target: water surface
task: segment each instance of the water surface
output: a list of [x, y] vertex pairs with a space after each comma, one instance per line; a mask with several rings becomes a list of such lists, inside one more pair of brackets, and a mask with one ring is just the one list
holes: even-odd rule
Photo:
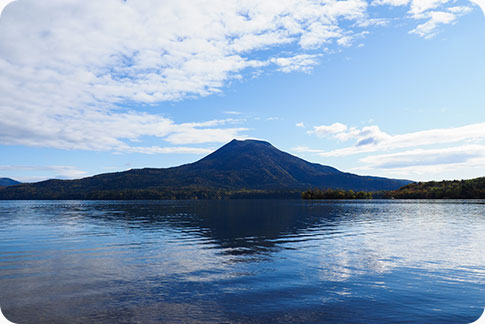
[[0, 307], [9, 320], [18, 323], [419, 323], [470, 323], [479, 317], [485, 305], [485, 201], [326, 201], [243, 200], [229, 201], [0, 201]]

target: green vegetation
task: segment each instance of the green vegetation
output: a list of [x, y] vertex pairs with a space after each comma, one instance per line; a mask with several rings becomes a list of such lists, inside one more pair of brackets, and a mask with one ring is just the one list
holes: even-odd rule
[[397, 190], [389, 191], [379, 191], [369, 192], [363, 191], [355, 192], [351, 190], [346, 191], [339, 189], [311, 189], [304, 192], [300, 195], [304, 199], [371, 199], [375, 198], [382, 199], [485, 199], [485, 177], [466, 180], [419, 182], [406, 185]]
[[148, 200], [187, 200], [208, 199], [212, 200], [235, 199], [297, 199], [301, 192], [297, 190], [255, 190], [243, 189], [239, 190], [217, 189], [200, 186], [191, 186], [174, 188], [154, 187], [143, 189], [113, 189], [85, 191], [73, 189], [69, 187], [57, 186], [53, 188], [43, 188], [39, 189], [33, 186], [26, 185], [20, 190], [6, 190], [1, 193], [0, 199], [25, 200], [34, 200], [38, 199], [47, 200]]
[[384, 198], [406, 199], [485, 199], [485, 177], [478, 178], [467, 180], [442, 181], [438, 182], [434, 181], [413, 183], [404, 186], [397, 190], [387, 192], [384, 196]]
[[328, 189], [324, 190], [316, 189], [309, 189], [301, 194], [302, 199], [372, 199], [372, 193], [363, 191], [354, 192], [352, 189], [347, 191], [339, 189]]

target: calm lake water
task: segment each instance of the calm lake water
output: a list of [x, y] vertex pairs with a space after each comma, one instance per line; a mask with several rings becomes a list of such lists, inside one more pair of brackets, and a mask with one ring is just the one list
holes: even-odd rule
[[229, 201], [0, 201], [0, 307], [8, 319], [16, 323], [417, 323], [470, 323], [480, 316], [485, 305], [485, 201], [328, 201], [243, 200]]

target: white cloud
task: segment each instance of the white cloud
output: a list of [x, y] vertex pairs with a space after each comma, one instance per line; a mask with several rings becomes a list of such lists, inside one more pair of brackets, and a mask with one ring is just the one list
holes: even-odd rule
[[389, 139], [389, 135], [381, 131], [378, 126], [367, 126], [360, 129], [354, 127], [350, 128], [347, 132], [343, 131], [335, 134], [334, 137], [342, 141], [346, 141], [350, 139], [357, 139], [356, 147], [364, 146], [372, 144], [375, 145]]
[[446, 3], [451, 0], [415, 0], [411, 1], [410, 13], [413, 17], [417, 18], [421, 18], [422, 16], [421, 15], [428, 10], [435, 9]]
[[30, 177], [24, 175], [30, 172], [49, 172], [53, 173], [52, 179], [53, 178], [70, 179], [79, 178], [87, 175], [87, 172], [80, 170], [73, 166], [55, 165], [42, 166], [28, 165], [21, 165], [17, 166], [9, 165], [0, 165], [0, 171], [17, 172], [21, 172], [24, 176], [22, 177], [15, 177], [17, 180], [25, 182], [26, 181], [34, 181], [45, 180], [45, 177]]
[[201, 129], [190, 127], [186, 129], [182, 128], [171, 134], [164, 139], [169, 142], [173, 144], [182, 144], [205, 143], [209, 142], [218, 143], [224, 143], [229, 141], [235, 138], [244, 139], [248, 137], [246, 136], [240, 135], [240, 132], [247, 130], [247, 128], [237, 128], [215, 129]]
[[469, 0], [473, 3], [480, 7], [484, 15], [485, 15], [485, 0]]
[[[82, 111], [74, 109], [68, 115], [69, 109], [65, 114], [46, 111], [21, 111], [7, 108], [2, 110], [0, 114], [5, 116], [0, 129], [0, 143], [8, 145], [21, 145], [41, 147], [49, 147], [61, 149], [78, 149], [99, 151], [103, 150], [124, 151], [128, 152], [171, 153], [183, 150], [179, 149], [153, 148], [143, 148], [131, 146], [133, 142], [138, 142], [142, 136], [151, 136], [158, 137], [166, 142], [173, 144], [222, 143], [236, 137], [245, 137], [240, 133], [248, 129], [242, 128], [225, 127], [225, 124], [239, 122], [232, 119], [207, 121], [209, 122], [176, 124], [171, 120], [160, 115], [134, 112], [113, 113], [109, 111], [90, 109]], [[204, 151], [196, 148], [184, 148], [185, 152], [193, 152], [199, 154]]]
[[471, 12], [472, 9], [470, 7], [462, 6], [453, 6], [455, 7], [451, 7], [447, 8], [449, 12], [451, 12], [457, 14], [465, 14]]
[[0, 0], [0, 16], [1, 14], [7, 5], [13, 2], [15, 0]]
[[242, 113], [243, 112], [235, 111], [225, 111], [222, 113], [230, 115], [241, 115]]
[[309, 27], [309, 31], [307, 33], [303, 34], [299, 42], [300, 46], [307, 49], [317, 48], [326, 43], [330, 42], [331, 39], [338, 39], [343, 36], [342, 30], [338, 26], [319, 23], [314, 23]]
[[419, 0], [421, 1], [414, 0], [410, 12], [413, 19], [428, 19], [425, 23], [419, 25], [410, 31], [411, 34], [416, 34], [425, 38], [432, 38], [437, 34], [439, 25], [453, 24], [456, 22], [457, 18], [470, 12], [472, 9], [467, 6], [449, 6], [440, 10], [435, 10], [444, 4], [448, 3], [448, 0]]
[[[155, 111], [155, 103], [182, 100], [189, 97], [205, 96], [217, 93], [229, 82], [266, 69], [274, 69], [287, 73], [295, 71], [308, 72], [318, 63], [322, 50], [349, 46], [355, 38], [366, 36], [364, 28], [389, 22], [385, 19], [370, 14], [365, 0], [288, 0], [268, 1], [246, 0], [178, 0], [168, 1], [146, 0], [129, 1], [111, 0], [97, 1], [63, 0], [38, 1], [32, 0], [16, 0], [2, 13], [0, 21], [0, 144], [38, 146], [68, 149], [133, 151], [166, 151], [164, 144], [157, 149], [136, 147], [131, 144], [146, 136], [153, 136], [174, 145], [221, 141], [233, 137], [244, 137], [245, 128], [220, 126], [189, 126], [177, 123]], [[444, 8], [448, 0], [411, 0], [410, 13], [415, 19], [429, 19], [414, 29], [414, 33], [426, 37], [433, 35], [438, 25], [452, 22], [467, 10], [456, 7]]]
[[304, 128], [305, 127], [303, 122], [300, 122], [296, 124], [296, 127]]
[[292, 147], [292, 151], [300, 153], [324, 153], [325, 151], [317, 149], [313, 149], [306, 146], [298, 146], [293, 148]]
[[[384, 132], [377, 126], [369, 126], [361, 128], [339, 126], [340, 132], [337, 127], [323, 126], [317, 127], [328, 127], [334, 131], [321, 132], [319, 137], [330, 137], [342, 141], [354, 140], [354, 145], [328, 151], [301, 146], [293, 148], [294, 152], [311, 153], [324, 157], [342, 157], [360, 154], [366, 154], [359, 161], [358, 166], [348, 170], [353, 172], [411, 179], [432, 180], [434, 175], [445, 176], [450, 179], [466, 175], [470, 177], [483, 176], [483, 169], [485, 165], [485, 123], [478, 123], [459, 127], [434, 129], [397, 135], [391, 135]], [[318, 135], [315, 131], [311, 132]]]
[[485, 158], [485, 146], [481, 145], [465, 145], [461, 146], [438, 149], [415, 149], [397, 153], [373, 155], [360, 159], [361, 162], [368, 164], [367, 167], [375, 169], [396, 169], [421, 166], [454, 165], [465, 163], [477, 159], [481, 159]]
[[[445, 0], [373, 0], [371, 4], [373, 6], [383, 5], [396, 6], [409, 6], [409, 17], [415, 20], [426, 20], [426, 22], [420, 24], [411, 30], [410, 33], [418, 35], [425, 38], [431, 38], [436, 35], [439, 25], [450, 24], [455, 22], [458, 17], [471, 11], [471, 8], [464, 6], [455, 6], [453, 7], [447, 6], [450, 2], [455, 4], [455, 1]], [[484, 0], [470, 0], [483, 8], [485, 7]], [[479, 4], [480, 1], [482, 5]]]
[[314, 127], [314, 130], [306, 132], [309, 134], [314, 134], [320, 137], [326, 137], [326, 136], [345, 132], [347, 130], [347, 126], [341, 123], [337, 122], [333, 124], [328, 126], [324, 125]]
[[[321, 54], [304, 52], [309, 48], [316, 49], [323, 45], [348, 46], [357, 24], [350, 28], [349, 21], [364, 25], [367, 19], [367, 3], [362, 0], [325, 1], [299, 0], [262, 1], [192, 0], [163, 1], [149, 0], [128, 1], [110, 0], [100, 1], [58, 0], [43, 1], [19, 0], [11, 3], [0, 19], [0, 144], [40, 146], [69, 149], [137, 151], [129, 142], [138, 141], [144, 136], [155, 136], [174, 144], [220, 141], [233, 137], [240, 137], [244, 128], [187, 128], [151, 110], [154, 103], [179, 100], [195, 96], [205, 96], [219, 92], [228, 81], [243, 77], [246, 72], [274, 68], [286, 73], [294, 71], [310, 72]], [[253, 59], [251, 53], [271, 48], [276, 50]], [[295, 53], [287, 52], [283, 44], [295, 44]], [[143, 151], [166, 151], [162, 148]], [[138, 108], [129, 110], [125, 106]]]
[[347, 47], [351, 46], [353, 39], [353, 37], [351, 36], [344, 36], [337, 40], [337, 42], [340, 46]]
[[425, 23], [419, 25], [414, 29], [410, 31], [410, 33], [419, 35], [425, 38], [430, 38], [436, 35], [436, 30], [439, 24], [450, 24], [456, 20], [456, 14], [451, 12], [437, 11], [433, 11], [425, 14], [420, 14], [420, 17], [424, 17], [429, 18]]
[[[357, 22], [357, 26], [362, 27], [366, 27], [373, 26], [380, 27], [389, 25], [391, 21], [391, 19], [387, 18], [368, 18], [368, 19]], [[366, 35], [370, 32], [366, 31], [365, 31], [358, 34], [361, 37]]]
[[[398, 135], [390, 135], [380, 130], [379, 126], [368, 126], [361, 129], [353, 127], [349, 129], [346, 125], [336, 123], [330, 126], [318, 126], [311, 132], [321, 137], [331, 136], [340, 140], [344, 141], [352, 139], [356, 141], [355, 145], [348, 147], [320, 153], [321, 156], [345, 156], [357, 154], [398, 149], [427, 145], [433, 145], [485, 139], [485, 123], [480, 123], [468, 125], [460, 127], [450, 128], [434, 129]], [[316, 129], [323, 129], [319, 134]], [[327, 128], [332, 130], [328, 132]]]
[[194, 154], [201, 155], [208, 154], [214, 151], [213, 149], [204, 148], [188, 147], [181, 147], [177, 146], [169, 147], [160, 147], [156, 146], [146, 147], [142, 147], [130, 146], [123, 151], [126, 152], [136, 153], [153, 154], [171, 154], [175, 153], [186, 154]]
[[485, 145], [462, 145], [462, 146], [434, 149], [416, 149], [390, 154], [381, 154], [368, 156], [360, 160], [363, 166], [351, 169], [354, 172], [370, 172], [377, 173], [384, 176], [412, 178], [420, 177], [420, 179], [429, 180], [434, 179], [436, 174], [445, 175], [448, 179], [463, 178], [464, 173], [471, 177], [483, 176], [483, 167], [485, 164]]
[[376, 0], [372, 1], [371, 5], [375, 6], [380, 5], [400, 6], [405, 6], [409, 4], [410, 2], [410, 0]]
[[284, 57], [274, 58], [270, 59], [270, 62], [275, 64], [280, 67], [277, 70], [287, 73], [295, 71], [310, 72], [314, 65], [318, 64], [317, 59], [320, 55], [312, 55], [303, 54], [290, 57]]

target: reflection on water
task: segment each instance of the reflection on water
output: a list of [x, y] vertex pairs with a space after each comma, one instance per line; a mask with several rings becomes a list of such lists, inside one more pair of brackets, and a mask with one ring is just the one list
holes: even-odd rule
[[479, 317], [485, 304], [485, 201], [368, 201], [328, 202], [245, 200], [241, 201], [154, 201], [132, 202], [48, 201], [0, 202], [0, 308], [11, 321], [18, 323], [259, 323], [386, 323], [401, 322], [424, 323], [468, 323]]

